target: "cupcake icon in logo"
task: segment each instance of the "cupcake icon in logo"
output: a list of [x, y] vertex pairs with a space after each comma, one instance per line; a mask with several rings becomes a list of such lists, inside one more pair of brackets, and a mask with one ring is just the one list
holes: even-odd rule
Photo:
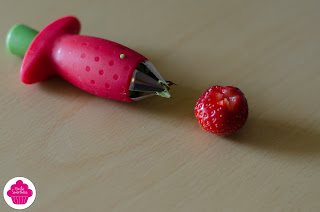
[[24, 209], [28, 207], [34, 202], [36, 194], [36, 191], [34, 186], [32, 182], [26, 178], [22, 177], [16, 177], [12, 179], [11, 179], [6, 185], [3, 192], [4, 198], [7, 204], [11, 207], [15, 209]]
[[22, 180], [19, 180], [15, 183], [17, 184], [13, 184], [10, 189], [7, 193], [8, 196], [11, 197], [14, 204], [26, 204], [26, 201], [27, 203], [29, 197], [31, 197], [33, 193], [31, 189], [29, 189], [27, 184], [24, 184]]

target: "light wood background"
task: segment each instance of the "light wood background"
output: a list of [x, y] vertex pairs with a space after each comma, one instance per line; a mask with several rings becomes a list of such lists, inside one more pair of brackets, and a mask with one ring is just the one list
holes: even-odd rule
[[[25, 211], [128, 211], [132, 212], [151, 211], [246, 211], [320, 211], [320, 11], [320, 0], [209, 0], [205, 1], [185, 0], [150, 1], [136, 0], [90, 0], [56, 0], [52, 1], [34, 0], [1, 0], [0, 13], [0, 73], [0, 184], [1, 190], [9, 179], [18, 176], [28, 177], [35, 184], [37, 191], [36, 201]], [[173, 98], [169, 100], [158, 97], [135, 103], [123, 103], [104, 99], [88, 94], [60, 79], [53, 79], [34, 85], [24, 85], [19, 78], [20, 59], [9, 54], [5, 47], [5, 36], [10, 27], [17, 23], [23, 23], [40, 30], [53, 20], [66, 15], [76, 15], [82, 22], [82, 34], [101, 37], [121, 43], [143, 54], [152, 61], [164, 77], [177, 83], [173, 90]], [[194, 117], [193, 110], [196, 100], [205, 89], [214, 84], [238, 86], [245, 94], [249, 102], [250, 114], [246, 125], [240, 132], [228, 137], [217, 137], [202, 130]], [[13, 211], [0, 197], [0, 211]]]

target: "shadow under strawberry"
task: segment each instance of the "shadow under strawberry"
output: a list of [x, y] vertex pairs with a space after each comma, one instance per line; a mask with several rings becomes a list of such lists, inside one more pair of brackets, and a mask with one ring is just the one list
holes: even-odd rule
[[258, 118], [249, 116], [249, 118], [243, 129], [236, 133], [225, 138], [231, 141], [236, 142], [241, 145], [245, 145], [253, 148], [276, 153], [280, 153], [294, 155], [299, 155], [303, 154], [312, 155], [320, 153], [320, 133], [315, 131], [311, 129], [307, 129], [300, 126], [291, 124], [284, 118], [276, 120]]

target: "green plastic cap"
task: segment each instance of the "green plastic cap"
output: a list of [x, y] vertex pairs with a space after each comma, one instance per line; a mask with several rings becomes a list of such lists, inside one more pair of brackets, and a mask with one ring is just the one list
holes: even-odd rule
[[39, 32], [27, 26], [20, 24], [12, 27], [8, 33], [6, 40], [6, 45], [8, 50], [13, 54], [21, 57], [25, 57], [24, 56], [29, 46], [38, 33]]

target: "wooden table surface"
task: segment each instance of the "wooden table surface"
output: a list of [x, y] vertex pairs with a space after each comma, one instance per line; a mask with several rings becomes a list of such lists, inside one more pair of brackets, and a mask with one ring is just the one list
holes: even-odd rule
[[[128, 211], [132, 212], [151, 211], [254, 211], [320, 211], [320, 58], [320, 0], [314, 0], [209, 0], [205, 1], [183, 0], [170, 1], [116, 0], [30, 1], [2, 0], [0, 8], [0, 39], [2, 43], [0, 50], [0, 186], [2, 190], [8, 180], [17, 176], [26, 177], [34, 183], [37, 190], [36, 201], [25, 211]], [[21, 59], [9, 54], [4, 45], [7, 31], [16, 23], [23, 23], [40, 30], [55, 19], [68, 15], [76, 15], [82, 22], [82, 34], [106, 38], [123, 44], [143, 54], [154, 64], [165, 79], [174, 81], [177, 85], [172, 90], [173, 98], [169, 100], [157, 97], [134, 103], [123, 103], [101, 98], [87, 93], [60, 79], [51, 79], [34, 85], [25, 85], [20, 81], [19, 74]], [[196, 100], [206, 88], [214, 84], [238, 86], [248, 98], [250, 111], [247, 123], [243, 129], [230, 137], [218, 137], [202, 130], [195, 119], [193, 111]], [[13, 211], [0, 197], [0, 211]]]

